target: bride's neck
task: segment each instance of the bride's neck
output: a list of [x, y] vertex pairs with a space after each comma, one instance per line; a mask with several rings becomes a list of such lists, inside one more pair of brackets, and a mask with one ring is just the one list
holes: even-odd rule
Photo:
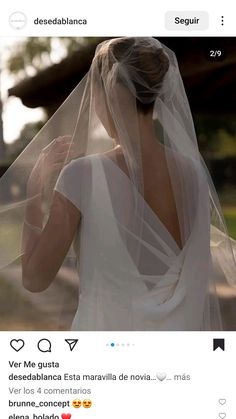
[[[157, 158], [160, 153], [161, 149], [161, 145], [157, 138], [153, 121], [152, 116], [152, 114], [145, 114], [139, 113], [138, 122], [139, 126], [138, 127], [140, 138], [137, 140], [140, 141], [141, 147], [142, 157], [143, 161], [151, 161], [153, 157]], [[116, 146], [119, 147], [119, 145]]]

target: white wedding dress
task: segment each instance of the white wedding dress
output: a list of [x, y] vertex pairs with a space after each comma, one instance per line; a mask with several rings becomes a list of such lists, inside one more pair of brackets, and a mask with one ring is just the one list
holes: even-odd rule
[[[82, 212], [81, 225], [74, 243], [75, 252], [78, 259], [79, 286], [80, 290], [79, 305], [72, 326], [72, 330], [95, 331], [147, 330], [151, 331], [162, 330], [202, 330], [207, 323], [210, 279], [211, 272], [209, 203], [206, 194], [206, 184], [202, 178], [202, 185], [197, 176], [198, 194], [202, 194], [202, 200], [197, 199], [201, 204], [197, 210], [190, 236], [181, 250], [166, 228], [141, 195], [138, 197], [144, 202], [144, 225], [141, 244], [141, 254], [139, 270], [133, 260], [133, 250], [138, 236], [127, 227], [132, 213], [132, 184], [128, 176], [105, 154], [97, 154], [77, 159], [68, 164], [60, 174], [55, 189], [72, 202]], [[194, 165], [188, 167], [189, 188], [194, 188]], [[220, 329], [220, 323], [213, 328]], [[194, 205], [193, 201], [185, 205]], [[210, 330], [214, 327], [209, 324]]]

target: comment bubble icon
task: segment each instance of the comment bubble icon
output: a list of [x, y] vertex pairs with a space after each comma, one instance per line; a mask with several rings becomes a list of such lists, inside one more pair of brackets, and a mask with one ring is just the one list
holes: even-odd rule
[[47, 339], [44, 338], [39, 341], [38, 342], [37, 346], [39, 350], [40, 351], [45, 353], [46, 352], [51, 352], [51, 342]]

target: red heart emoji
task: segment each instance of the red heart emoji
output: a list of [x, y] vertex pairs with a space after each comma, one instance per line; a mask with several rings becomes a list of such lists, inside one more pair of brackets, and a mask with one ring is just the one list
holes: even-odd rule
[[71, 414], [66, 414], [64, 413], [61, 415], [62, 419], [70, 419], [71, 418]]

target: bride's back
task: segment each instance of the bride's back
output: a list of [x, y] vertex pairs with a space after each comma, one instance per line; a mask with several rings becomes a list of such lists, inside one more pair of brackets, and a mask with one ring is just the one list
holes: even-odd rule
[[[179, 247], [182, 248], [183, 244], [181, 240], [181, 235], [178, 216], [173, 189], [171, 182], [170, 175], [165, 156], [165, 152], [161, 147], [157, 156], [153, 156], [153, 158], [148, 160], [143, 160], [143, 188], [144, 186], [143, 197], [145, 202], [152, 211], [164, 225]], [[112, 160], [123, 173], [130, 179], [129, 171], [123, 154], [120, 148], [118, 148], [104, 154]], [[178, 194], [178, 190], [174, 192]]]

